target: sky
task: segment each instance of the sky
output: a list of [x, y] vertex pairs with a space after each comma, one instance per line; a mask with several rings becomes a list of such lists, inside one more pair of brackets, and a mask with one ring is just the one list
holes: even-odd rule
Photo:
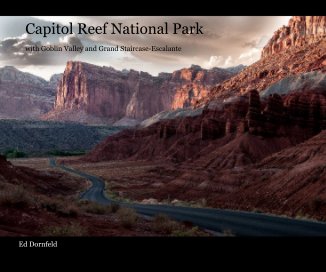
[[[156, 75], [161, 72], [171, 72], [178, 69], [189, 67], [193, 64], [206, 68], [219, 67], [225, 68], [241, 64], [250, 65], [259, 59], [261, 51], [276, 30], [283, 25], [287, 25], [290, 16], [245, 16], [171, 17], [86, 17], [39, 17], [5, 16], [0, 18], [0, 67], [7, 66], [14, 66], [23, 71], [31, 73], [47, 79], [54, 73], [63, 73], [66, 62], [70, 60], [86, 62], [102, 66], [111, 66], [118, 70], [127, 69], [141, 70]], [[110, 27], [107, 34], [76, 34], [77, 24], [84, 23], [88, 26], [103, 26], [104, 22], [113, 23], [122, 23], [126, 26], [139, 22], [139, 25], [154, 26], [163, 25], [165, 21], [171, 26], [176, 22], [184, 26], [193, 26], [196, 22], [203, 27], [203, 34], [172, 34], [172, 27], [167, 35], [160, 35], [140, 34], [110, 35]], [[87, 46], [113, 46], [118, 45], [131, 46], [182, 46], [182, 52], [79, 52], [26, 52], [25, 48], [33, 45], [60, 46], [66, 45]], [[73, 26], [74, 34], [65, 35], [61, 34], [52, 34], [45, 37], [40, 34], [26, 34], [26, 24], [33, 23], [37, 26], [50, 26], [54, 23], [64, 27], [71, 22]]]

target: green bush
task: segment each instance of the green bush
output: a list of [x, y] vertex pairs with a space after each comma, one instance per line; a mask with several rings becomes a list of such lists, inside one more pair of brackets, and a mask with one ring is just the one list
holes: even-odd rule
[[19, 151], [16, 149], [10, 149], [6, 151], [3, 154], [5, 157], [9, 159], [14, 158], [22, 158], [26, 157], [26, 154], [23, 152]]
[[74, 156], [85, 155], [86, 152], [84, 151], [67, 151], [57, 150], [53, 150], [48, 152], [49, 155], [58, 156]]

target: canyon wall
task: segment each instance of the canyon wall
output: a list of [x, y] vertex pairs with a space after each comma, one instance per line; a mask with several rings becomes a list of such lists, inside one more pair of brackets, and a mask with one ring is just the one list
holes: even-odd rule
[[[312, 72], [326, 73], [326, 16], [294, 16], [290, 21], [288, 25], [280, 28], [269, 41], [262, 51], [262, 55], [261, 59], [249, 66], [233, 77], [213, 87], [207, 96], [197, 102], [196, 107], [201, 107], [213, 100], [218, 99], [226, 99], [234, 96], [243, 95], [249, 92], [250, 90], [255, 89], [261, 92], [280, 81], [295, 76], [299, 77], [304, 74], [308, 83], [315, 80], [315, 76]], [[286, 88], [282, 90], [283, 94], [287, 93]], [[311, 75], [312, 79], [308, 79], [309, 75]]]
[[41, 115], [49, 111], [53, 108], [56, 87], [61, 75], [55, 75], [48, 81], [34, 75], [20, 71], [14, 67], [10, 66], [0, 68], [0, 118], [9, 119], [39, 119]]
[[198, 99], [206, 96], [212, 86], [229, 78], [235, 74], [225, 69], [215, 68], [206, 70], [194, 65], [189, 68], [182, 69], [171, 73], [161, 73], [157, 76], [152, 76], [148, 73], [131, 70], [118, 71], [111, 67], [101, 67], [90, 64], [79, 62], [68, 62], [63, 77], [58, 86], [54, 109], [53, 112], [47, 115], [47, 119], [53, 119], [68, 120], [81, 118], [85, 119], [76, 121], [85, 121], [97, 118], [97, 121], [103, 121], [107, 123], [113, 122], [123, 118], [142, 120], [151, 116], [161, 111], [187, 107], [195, 105]]
[[294, 16], [289, 20], [288, 26], [284, 26], [277, 30], [266, 46], [262, 49], [262, 58], [266, 57], [293, 47], [303, 46], [309, 44], [314, 43], [317, 41], [326, 37], [326, 16]]

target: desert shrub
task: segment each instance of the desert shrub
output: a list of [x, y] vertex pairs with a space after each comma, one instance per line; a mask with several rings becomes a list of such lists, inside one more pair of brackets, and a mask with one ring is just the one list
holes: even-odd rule
[[117, 203], [113, 203], [109, 205], [108, 208], [111, 213], [115, 213], [120, 209], [120, 205]]
[[49, 198], [43, 198], [39, 201], [41, 201], [41, 208], [43, 208], [50, 212], [55, 212], [59, 211], [62, 207], [62, 202], [61, 204], [58, 200]]
[[77, 217], [79, 213], [79, 212], [78, 208], [74, 205], [67, 205], [69, 206], [64, 206], [60, 208], [57, 212], [57, 214], [63, 217]]
[[310, 219], [310, 216], [308, 214], [304, 213], [305, 212], [301, 209], [295, 214], [295, 218], [297, 219], [304, 220]]
[[174, 230], [171, 234], [171, 236], [176, 237], [185, 237], [202, 236], [208, 236], [208, 234], [201, 232], [197, 226], [192, 228], [188, 229], [185, 227], [180, 226], [180, 229]]
[[203, 198], [200, 200], [200, 203], [201, 207], [207, 207], [207, 199]]
[[48, 152], [49, 155], [58, 156], [74, 156], [85, 155], [86, 152], [84, 151], [69, 151], [57, 150], [53, 150]]
[[99, 204], [94, 202], [91, 202], [89, 203], [83, 207], [86, 212], [94, 214], [105, 214], [109, 212], [109, 211], [108, 207]]
[[174, 231], [183, 230], [182, 225], [170, 219], [167, 215], [163, 214], [159, 214], [155, 216], [153, 222], [152, 221], [153, 226], [153, 230], [156, 232], [166, 234], [172, 234]]
[[28, 207], [33, 205], [34, 203], [32, 196], [30, 196], [22, 186], [12, 186], [11, 188], [7, 188], [1, 191], [0, 192], [0, 205], [2, 206], [18, 208], [23, 208]]
[[117, 211], [117, 215], [120, 222], [123, 227], [128, 228], [132, 228], [135, 224], [137, 220], [138, 217], [136, 212], [135, 211], [135, 210], [128, 208], [121, 208]]
[[62, 200], [47, 198], [43, 198], [41, 201], [41, 208], [43, 208], [50, 212], [56, 213], [58, 215], [64, 217], [74, 217], [78, 216], [79, 212], [79, 210], [76, 206], [72, 204], [68, 204]]
[[87, 235], [87, 231], [84, 227], [79, 224], [76, 223], [76, 224], [65, 225], [61, 226], [49, 226], [47, 227], [42, 230], [42, 234], [45, 236], [59, 236], [57, 237], [66, 236], [82, 236]]

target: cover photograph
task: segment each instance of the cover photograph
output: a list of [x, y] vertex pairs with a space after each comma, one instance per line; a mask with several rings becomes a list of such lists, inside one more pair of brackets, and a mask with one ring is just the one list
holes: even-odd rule
[[[253, 237], [326, 236], [326, 16], [1, 16], [0, 21], [0, 237], [33, 237], [37, 240], [20, 239], [19, 247], [58, 247], [57, 237]], [[37, 242], [42, 236], [48, 239]]]

